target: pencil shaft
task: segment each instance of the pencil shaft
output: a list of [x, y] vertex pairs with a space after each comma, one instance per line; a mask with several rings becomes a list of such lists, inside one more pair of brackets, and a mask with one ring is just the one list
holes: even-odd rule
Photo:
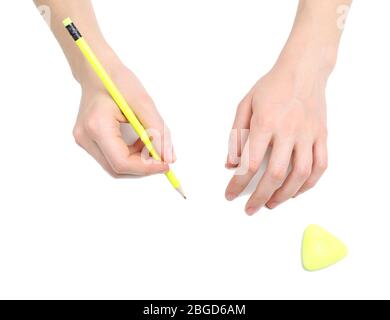
[[[142, 141], [152, 157], [157, 161], [161, 161], [161, 157], [154, 147], [147, 132], [129, 105], [126, 100], [108, 74], [99, 60], [81, 34], [70, 19], [68, 18], [63, 21], [65, 26], [75, 41], [75, 42], [95, 72], [102, 82], [106, 89], [128, 121]], [[165, 175], [176, 190], [180, 189], [180, 183], [171, 169]]]

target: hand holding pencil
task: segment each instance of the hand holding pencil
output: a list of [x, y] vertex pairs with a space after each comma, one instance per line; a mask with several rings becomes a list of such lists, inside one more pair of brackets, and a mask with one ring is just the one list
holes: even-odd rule
[[[90, 116], [86, 128], [79, 130], [76, 125], [75, 134], [76, 139], [80, 145], [88, 145], [86, 148], [102, 165], [106, 170], [117, 175], [132, 174], [141, 175], [145, 175], [164, 172], [172, 186], [185, 198], [184, 194], [179, 181], [167, 164], [161, 163], [161, 159], [168, 163], [173, 162], [175, 158], [171, 144], [170, 139], [166, 139], [167, 131], [161, 117], [158, 116], [157, 127], [165, 136], [163, 148], [163, 157], [158, 153], [142, 123], [129, 104], [126, 98], [119, 89], [119, 85], [124, 88], [141, 91], [141, 97], [148, 99], [148, 97], [139, 81], [130, 71], [125, 69], [122, 72], [128, 73], [127, 77], [120, 76], [118, 83], [114, 82], [111, 77], [78, 30], [68, 17], [63, 23], [88, 62], [90, 67], [100, 80], [102, 85], [98, 92], [92, 92], [95, 97], [89, 97], [89, 93], [83, 96], [84, 99], [90, 98], [99, 100], [103, 98], [108, 105], [116, 104], [115, 110], [106, 108], [99, 112], [108, 114], [100, 114], [97, 118], [100, 123], [93, 122], [94, 116]], [[133, 146], [126, 146], [120, 135], [119, 126], [119, 122], [129, 122], [139, 137], [139, 141]], [[150, 154], [158, 163], [151, 164], [143, 160], [140, 153], [145, 146]], [[95, 136], [94, 141], [85, 142], [85, 131]], [[155, 112], [149, 114], [158, 113], [153, 103], [150, 103], [148, 108]], [[123, 78], [133, 83], [129, 86], [123, 83]], [[116, 124], [111, 122], [112, 116], [112, 111], [116, 120]], [[139, 105], [144, 105], [144, 101], [134, 102]], [[80, 112], [79, 119], [84, 117], [85, 113]], [[93, 107], [87, 106], [86, 114]], [[99, 130], [105, 132], [99, 137]], [[121, 154], [120, 161], [117, 155], [120, 152]], [[115, 139], [108, 140], [110, 136]]]

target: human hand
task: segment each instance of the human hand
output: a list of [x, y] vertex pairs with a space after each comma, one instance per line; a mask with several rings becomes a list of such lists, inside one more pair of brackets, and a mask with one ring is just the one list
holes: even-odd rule
[[139, 138], [134, 145], [127, 145], [121, 134], [120, 123], [127, 123], [127, 121], [114, 101], [105, 89], [98, 78], [87, 65], [79, 79], [82, 89], [82, 95], [79, 113], [73, 132], [76, 142], [83, 148], [109, 173], [115, 177], [120, 177], [130, 175], [142, 176], [163, 173], [169, 170], [168, 164], [174, 162], [175, 158], [169, 132], [153, 102], [136, 76], [128, 69], [115, 59], [110, 58], [106, 65], [110, 66], [109, 73], [141, 122], [152, 136], [153, 143], [162, 156], [164, 163], [145, 158], [144, 146]]
[[308, 59], [303, 59], [304, 63], [295, 63], [293, 56], [279, 61], [272, 70], [257, 83], [239, 105], [234, 123], [229, 146], [229, 153], [227, 163], [227, 168], [239, 168], [226, 189], [226, 198], [231, 201], [235, 199], [247, 186], [258, 171], [268, 148], [272, 149], [270, 159], [266, 170], [246, 205], [246, 214], [253, 215], [264, 206], [272, 209], [289, 199], [298, 195], [312, 188], [318, 181], [327, 167], [327, 135], [325, 89], [330, 70]]

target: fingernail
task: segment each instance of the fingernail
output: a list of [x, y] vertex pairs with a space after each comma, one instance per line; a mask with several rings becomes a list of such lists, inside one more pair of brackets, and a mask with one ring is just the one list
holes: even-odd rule
[[229, 163], [226, 163], [225, 166], [225, 168], [229, 170], [233, 170], [234, 169], [238, 167], [234, 165]]
[[268, 204], [267, 203], [267, 207], [272, 210], [273, 209], [277, 207], [278, 206], [278, 202], [272, 202]]
[[259, 209], [252, 207], [250, 207], [246, 209], [246, 213], [249, 215], [254, 215]]
[[226, 193], [226, 198], [228, 201], [232, 201], [233, 200], [237, 197], [236, 194], [232, 193], [228, 193], [227, 195]]
[[173, 161], [172, 154], [170, 152], [166, 152], [168, 153], [166, 154], [164, 159], [166, 163], [172, 163]]

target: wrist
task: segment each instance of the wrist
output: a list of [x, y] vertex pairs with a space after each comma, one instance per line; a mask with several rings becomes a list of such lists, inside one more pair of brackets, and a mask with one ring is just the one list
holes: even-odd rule
[[[89, 86], [102, 87], [101, 81], [100, 80], [85, 57], [80, 53], [80, 59], [76, 65], [72, 66], [72, 72], [74, 77], [79, 84], [83, 87]], [[122, 63], [116, 54], [108, 44], [104, 43], [94, 43], [92, 49], [107, 72], [111, 74], [117, 69], [123, 66]]]
[[279, 59], [285, 63], [290, 64], [293, 68], [297, 65], [301, 65], [306, 64], [314, 68], [318, 68], [329, 75], [334, 69], [337, 59], [338, 48], [342, 32], [335, 21], [337, 20], [336, 9], [331, 6], [329, 8], [325, 5], [322, 12], [318, 12], [317, 6], [311, 6], [312, 2], [301, 1], [296, 20], [292, 31]]
[[336, 65], [338, 48], [336, 44], [324, 44], [316, 41], [299, 38], [295, 38], [289, 40], [280, 55], [276, 64], [277, 66], [281, 66], [294, 73], [301, 73], [305, 74], [310, 70], [312, 74], [321, 76], [328, 78]]
[[337, 47], [333, 46], [324, 46], [314, 41], [308, 41], [305, 39], [292, 39], [290, 38], [280, 55], [271, 72], [285, 81], [291, 81], [293, 88], [293, 94], [297, 97], [306, 97], [310, 95], [314, 89], [325, 88], [328, 79], [335, 66], [337, 54]]

